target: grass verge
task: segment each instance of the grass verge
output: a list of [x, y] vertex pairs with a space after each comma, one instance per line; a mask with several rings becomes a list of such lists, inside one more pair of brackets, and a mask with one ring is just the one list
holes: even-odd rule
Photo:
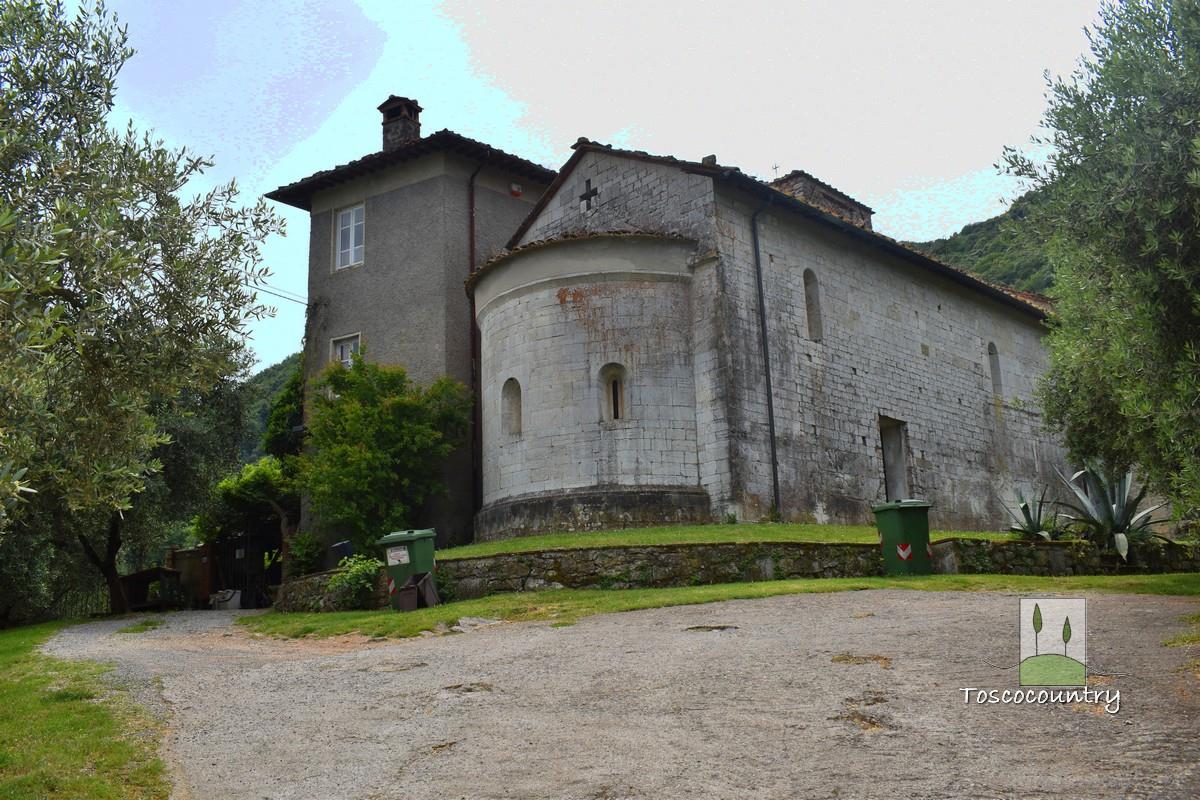
[[[877, 544], [877, 532], [874, 526], [799, 524], [752, 524], [668, 526], [576, 533], [558, 533], [477, 543], [437, 551], [437, 559], [447, 560], [551, 549], [682, 544], [800, 542]], [[1016, 540], [1016, 535], [1008, 533], [955, 531], [932, 531], [931, 540], [956, 537], [1008, 541]]]
[[271, 613], [238, 619], [240, 623], [259, 633], [284, 637], [323, 637], [353, 633], [372, 636], [409, 637], [442, 625], [451, 625], [463, 617], [482, 617], [512, 621], [550, 620], [557, 624], [570, 624], [581, 618], [595, 614], [793, 594], [891, 588], [930, 591], [1078, 592], [1083, 591], [1177, 595], [1200, 595], [1200, 574], [1194, 573], [1160, 575], [1042, 577], [1009, 575], [940, 575], [900, 578], [826, 578], [725, 584], [672, 588], [616, 590], [560, 590], [494, 595], [401, 614], [389, 610], [325, 613]]
[[[1181, 618], [1191, 627], [1188, 631], [1166, 640], [1164, 644], [1169, 647], [1200, 648], [1200, 613]], [[1190, 670], [1200, 679], [1200, 658], [1192, 658], [1185, 667]], [[1189, 655], [1195, 654], [1196, 650], [1192, 650]]]
[[143, 800], [168, 798], [170, 788], [156, 750], [159, 732], [154, 724], [120, 693], [105, 685], [101, 678], [107, 668], [95, 663], [62, 661], [34, 652], [37, 646], [66, 624], [53, 623], [0, 631], [0, 777], [0, 796], [9, 800]]
[[118, 629], [118, 633], [132, 634], [144, 632], [158, 628], [165, 624], [165, 620], [161, 618], [147, 618], [128, 626]]

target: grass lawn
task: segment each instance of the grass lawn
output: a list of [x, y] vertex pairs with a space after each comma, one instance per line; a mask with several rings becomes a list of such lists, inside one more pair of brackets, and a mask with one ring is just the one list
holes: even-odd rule
[[165, 624], [165, 620], [161, 618], [147, 618], [125, 627], [118, 629], [117, 633], [132, 634], [139, 633], [155, 629]]
[[[677, 544], [776, 542], [865, 543], [877, 544], [877, 528], [865, 525], [773, 524], [733, 524], [632, 528], [620, 530], [576, 533], [558, 533], [477, 543], [437, 551], [437, 559], [444, 560], [551, 549]], [[1017, 539], [1015, 534], [992, 532], [932, 531], [931, 540], [955, 537], [1012, 541]]]
[[168, 798], [170, 788], [156, 753], [159, 732], [154, 724], [120, 693], [105, 685], [100, 678], [107, 668], [87, 662], [68, 662], [36, 654], [35, 647], [66, 624], [54, 623], [0, 631], [0, 757], [0, 797], [10, 800], [88, 800]]
[[389, 610], [327, 613], [271, 613], [239, 619], [239, 623], [261, 633], [286, 637], [321, 637], [353, 633], [375, 636], [406, 637], [443, 625], [450, 625], [463, 617], [482, 617], [514, 621], [551, 620], [557, 624], [570, 624], [583, 617], [595, 614], [791, 594], [889, 588], [931, 591], [1079, 592], [1084, 591], [1178, 595], [1200, 595], [1200, 573], [1178, 573], [1161, 575], [1043, 577], [1008, 575], [940, 575], [898, 578], [822, 578], [653, 589], [609, 590], [560, 590], [494, 595], [474, 600], [461, 601], [407, 613], [397, 613]]

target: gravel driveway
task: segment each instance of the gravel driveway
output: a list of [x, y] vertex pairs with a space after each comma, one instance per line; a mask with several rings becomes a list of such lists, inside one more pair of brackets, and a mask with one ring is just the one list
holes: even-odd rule
[[1186, 628], [1180, 617], [1200, 611], [1195, 599], [1143, 596], [1089, 595], [1088, 663], [1100, 690], [1121, 690], [1119, 714], [1090, 704], [1018, 706], [964, 704], [962, 687], [1016, 688], [1018, 618], [1016, 595], [883, 590], [791, 596], [591, 617], [565, 628], [535, 623], [482, 625], [461, 634], [380, 643], [358, 637], [300, 642], [254, 638], [235, 625], [229, 611], [168, 614], [168, 625], [143, 634], [115, 634], [127, 621], [100, 622], [67, 629], [45, 647], [53, 656], [112, 660], [144, 701], [170, 714], [165, 756], [178, 782], [174, 797], [194, 800], [248, 798], [938, 798], [1194, 798], [1200, 794], [1200, 681], [1182, 666], [1200, 653], [1161, 644]]

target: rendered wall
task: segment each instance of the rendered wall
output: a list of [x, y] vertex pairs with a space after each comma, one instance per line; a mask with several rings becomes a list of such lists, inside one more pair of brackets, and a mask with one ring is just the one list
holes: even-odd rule
[[[370, 362], [403, 366], [414, 380], [424, 384], [446, 374], [470, 386], [472, 378], [470, 305], [462, 286], [469, 273], [469, 226], [468, 181], [477, 164], [451, 155], [434, 154], [314, 195], [310, 237], [309, 308], [305, 342], [306, 377], [315, 378], [329, 363], [332, 339], [358, 333]], [[497, 252], [537, 200], [543, 187], [488, 167], [476, 177], [476, 260], [479, 264]], [[437, 528], [439, 544], [463, 543], [473, 539], [474, 486], [472, 457], [469, 445], [449, 457], [442, 479], [448, 494], [433, 501], [417, 524]], [[346, 269], [333, 270], [333, 227], [335, 210], [365, 202], [364, 264]], [[525, 191], [520, 198], [511, 196], [511, 183], [519, 182]]]

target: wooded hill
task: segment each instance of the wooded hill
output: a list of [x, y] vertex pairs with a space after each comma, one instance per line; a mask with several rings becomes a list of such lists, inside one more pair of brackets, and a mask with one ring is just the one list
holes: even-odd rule
[[249, 463], [257, 460], [265, 454], [262, 449], [262, 441], [272, 403], [294, 371], [299, 368], [301, 354], [297, 352], [287, 357], [279, 363], [269, 366], [247, 379], [242, 388], [245, 425], [240, 453], [243, 463]]
[[959, 232], [947, 238], [926, 242], [912, 242], [908, 244], [952, 265], [966, 269], [988, 280], [1005, 284], [1017, 288], [1043, 293], [1052, 284], [1052, 276], [1045, 252], [1045, 244], [1025, 222], [1032, 206], [1037, 203], [1037, 196], [1031, 193], [1016, 200], [1005, 213], [984, 221], [967, 225]]

